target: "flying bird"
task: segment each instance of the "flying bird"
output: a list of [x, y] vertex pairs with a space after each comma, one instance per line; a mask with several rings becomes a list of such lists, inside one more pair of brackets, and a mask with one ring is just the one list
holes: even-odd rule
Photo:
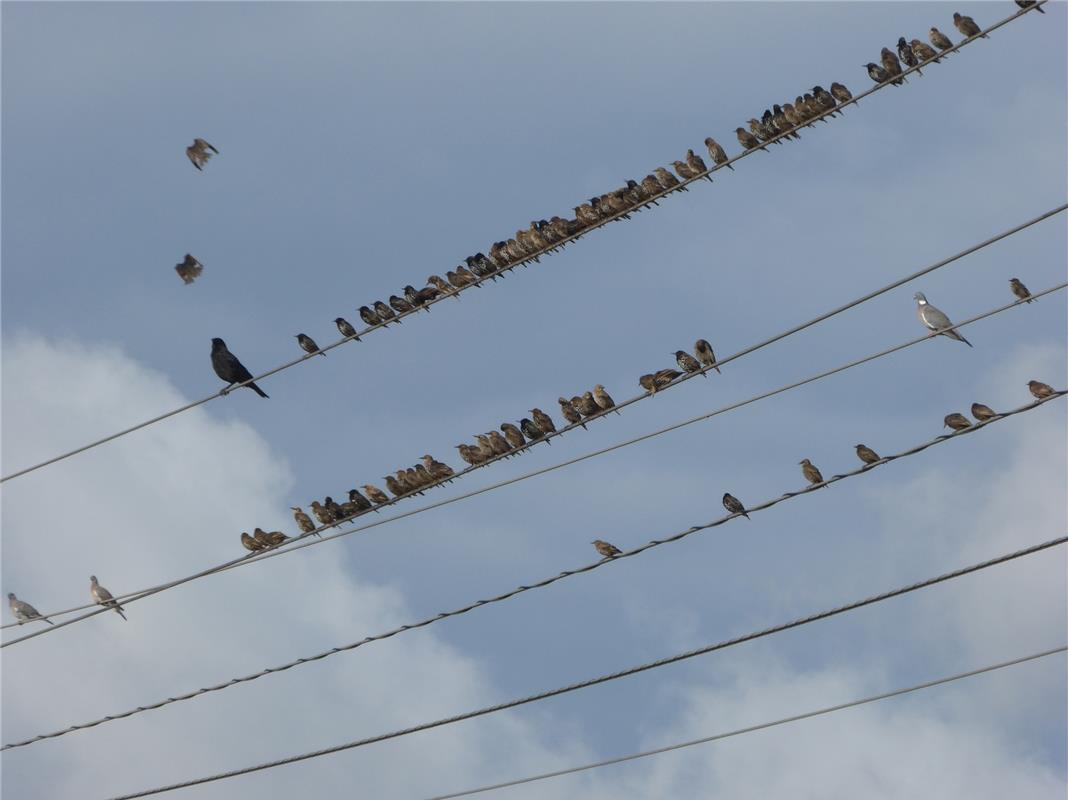
[[813, 485], [822, 484], [824, 480], [821, 473], [817, 467], [807, 458], [798, 463], [802, 466], [802, 471], [805, 478]]
[[[696, 373], [701, 371], [701, 364], [690, 354], [683, 350], [679, 350], [674, 353], [678, 365], [684, 372], [691, 373]], [[708, 376], [701, 373], [706, 377]]]
[[123, 608], [117, 603], [111, 593], [105, 588], [99, 585], [96, 576], [90, 576], [90, 594], [95, 603], [114, 610], [126, 621], [126, 618], [123, 612]]
[[855, 446], [857, 456], [866, 464], [873, 464], [878, 463], [881, 459], [879, 455], [870, 448], [863, 444], [859, 444]]
[[335, 323], [340, 333], [347, 338], [352, 338], [359, 342], [359, 338], [355, 329], [348, 321], [341, 317], [335, 318]]
[[742, 514], [746, 519], [750, 519], [742, 503], [735, 497], [728, 493], [724, 493], [722, 500], [722, 504], [727, 511], [732, 514]]
[[295, 336], [301, 348], [309, 354], [315, 354], [317, 353], [325, 357], [325, 353], [321, 352], [318, 345], [316, 343], [312, 338], [302, 333], [295, 335]]
[[[225, 396], [235, 384], [244, 383], [251, 380], [253, 376], [236, 357], [230, 352], [222, 339], [217, 337], [212, 339], [211, 359], [213, 368], [218, 377], [227, 382], [227, 387], [220, 391]], [[247, 383], [247, 387], [253, 390], [261, 397], [268, 398], [267, 394], [260, 389], [255, 383]]]
[[1028, 382], [1029, 391], [1037, 399], [1045, 399], [1055, 395], [1055, 390], [1047, 384], [1034, 380]]
[[727, 164], [728, 168], [734, 171], [734, 167], [726, 162], [730, 161], [723, 147], [715, 140], [711, 137], [707, 137], [704, 142], [711, 158], [717, 164]]
[[1013, 293], [1018, 299], [1023, 300], [1029, 303], [1034, 302], [1030, 292], [1026, 286], [1017, 278], [1010, 278], [1010, 287]]
[[187, 253], [183, 261], [175, 266], [176, 271], [186, 285], [191, 284], [200, 276], [203, 270], [203, 265], [192, 255]]
[[596, 539], [591, 542], [600, 554], [606, 558], [613, 558], [621, 554], [623, 552], [610, 543], [599, 539]]
[[954, 25], [961, 34], [969, 38], [976, 36], [983, 38], [990, 38], [985, 34], [983, 34], [980, 28], [970, 16], [966, 16], [955, 12], [953, 16]]
[[998, 416], [997, 412], [996, 412], [988, 406], [980, 403], [973, 403], [970, 409], [973, 417], [980, 422], [985, 422]]
[[951, 49], [953, 45], [952, 41], [935, 27], [932, 27], [929, 31], [929, 39], [932, 45], [933, 45], [941, 51], [945, 51]]
[[923, 293], [917, 292], [914, 297], [917, 302], [917, 313], [922, 324], [931, 331], [933, 335], [939, 334], [964, 343], [971, 347], [971, 343], [956, 330], [951, 330], [952, 323], [945, 313], [929, 303]]
[[956, 431], [963, 430], [971, 427], [970, 421], [960, 413], [951, 413], [944, 418], [944, 427], [948, 427]]
[[186, 153], [188, 158], [197, 169], [202, 171], [203, 168], [214, 154], [220, 152], [213, 146], [205, 140], [200, 138], [195, 138], [192, 145], [186, 148]]
[[702, 365], [707, 367], [712, 365], [716, 371], [721, 374], [721, 371], [718, 366], [714, 366], [716, 363], [716, 358], [713, 350], [709, 342], [703, 339], [698, 339], [695, 343], [695, 354]]
[[50, 620], [42, 616], [33, 606], [26, 602], [18, 599], [14, 593], [8, 593], [9, 606], [15, 618], [21, 622], [26, 621], [39, 620], [44, 621], [51, 625], [55, 625]]

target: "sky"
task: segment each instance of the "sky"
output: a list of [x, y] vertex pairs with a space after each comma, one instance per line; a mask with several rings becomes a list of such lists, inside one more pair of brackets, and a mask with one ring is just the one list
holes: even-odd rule
[[[734, 127], [820, 82], [867, 88], [864, 62], [935, 25], [956, 40], [955, 9], [987, 25], [1016, 9], [1009, 3], [421, 4], [289, 3], [4, 3], [2, 7], [2, 471], [3, 475], [222, 388], [209, 366], [210, 339], [219, 335], [255, 374], [300, 355], [293, 334], [336, 341], [333, 318], [447, 270], [490, 243], [679, 158], [711, 134], [735, 154]], [[637, 379], [701, 336], [725, 356], [1063, 203], [1068, 186], [1066, 4], [1052, 3], [833, 120], [622, 223], [610, 225], [529, 268], [261, 382], [269, 401], [244, 390], [2, 486], [2, 587], [46, 611], [87, 603], [89, 574], [118, 595], [243, 555], [237, 536], [257, 526], [294, 532], [289, 507], [340, 494], [431, 454], [459, 469], [454, 445], [541, 406], [560, 421], [555, 400], [603, 384], [619, 401], [638, 393]], [[202, 698], [3, 754], [2, 791], [19, 799], [101, 798], [328, 746], [592, 677], [822, 610], [1058, 536], [1068, 528], [1065, 405], [1062, 401], [714, 530], [452, 620]], [[63, 727], [343, 644], [593, 561], [595, 537], [629, 548], [719, 516], [725, 490], [752, 505], [804, 485], [797, 462], [807, 456], [828, 475], [857, 467], [855, 443], [892, 453], [940, 434], [944, 415], [982, 401], [998, 410], [1028, 403], [1027, 380], [1068, 386], [1068, 311], [1063, 291], [968, 327], [972, 349], [943, 338], [671, 434], [390, 525], [186, 585], [130, 605], [127, 623], [109, 613], [0, 651], [3, 742]], [[1059, 645], [1068, 629], [1068, 567], [1063, 547], [781, 635], [502, 714], [182, 792], [196, 798], [329, 797], [345, 792], [411, 800], [754, 724]], [[1068, 788], [1068, 681], [1062, 655], [922, 693], [681, 752], [498, 793], [508, 798], [1017, 796], [1060, 799]], [[829, 321], [629, 409], [426, 495], [439, 500], [660, 428], [918, 336], [914, 291], [959, 320], [1010, 302], [1010, 276], [1038, 291], [1065, 280], [1068, 238], [1063, 214]], [[199, 173], [182, 150], [200, 136], [221, 152]], [[172, 268], [189, 251], [206, 266], [200, 279], [185, 287]]]

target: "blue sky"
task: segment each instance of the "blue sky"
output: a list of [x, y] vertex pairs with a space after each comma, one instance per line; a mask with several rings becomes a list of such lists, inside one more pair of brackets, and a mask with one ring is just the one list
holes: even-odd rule
[[[862, 64], [935, 24], [955, 40], [954, 9], [988, 25], [1015, 8], [1003, 3], [597, 4], [3, 4], [3, 460], [6, 473], [218, 389], [207, 353], [220, 335], [255, 373], [299, 355], [293, 333], [334, 341], [333, 318], [450, 268], [493, 241], [678, 158], [711, 134], [735, 154], [734, 127], [817, 83], [868, 87]], [[43, 610], [84, 603], [90, 572], [118, 594], [239, 555], [238, 533], [256, 526], [291, 529], [287, 508], [379, 478], [429, 452], [458, 468], [454, 445], [539, 407], [602, 382], [618, 400], [637, 393], [637, 379], [701, 336], [727, 355], [1065, 201], [1065, 6], [1022, 19], [783, 147], [744, 160], [732, 171], [488, 287], [263, 382], [269, 401], [246, 391], [3, 486], [3, 584]], [[463, 618], [218, 695], [4, 755], [4, 788], [19, 797], [100, 796], [296, 752], [563, 683], [771, 624], [1065, 532], [1065, 409], [1056, 404], [813, 496]], [[108, 614], [3, 652], [4, 741], [87, 719], [364, 636], [589, 561], [596, 536], [628, 547], [718, 516], [724, 490], [752, 502], [799, 487], [802, 456], [831, 473], [854, 467], [856, 441], [890, 453], [938, 434], [943, 416], [980, 400], [1000, 409], [1025, 403], [1028, 378], [1065, 386], [1066, 304], [1061, 293], [969, 328], [973, 349], [941, 339], [730, 415], [481, 497], [133, 604], [128, 625]], [[198, 797], [288, 797], [297, 786], [331, 795], [360, 775], [371, 795], [411, 798], [762, 720], [1058, 644], [1066, 628], [1064, 553], [1050, 553], [821, 625], [507, 715], [196, 791]], [[900, 795], [900, 764], [938, 751], [949, 795], [1062, 797], [1066, 772], [1063, 658], [886, 706], [680, 757], [557, 782], [528, 796], [654, 797], [712, 788], [735, 798], [814, 784], [828, 797]], [[1064, 280], [1068, 243], [1063, 215], [735, 364], [442, 490], [441, 498], [643, 433], [918, 335], [914, 290], [959, 320], [1009, 301], [1009, 276], [1037, 290]], [[198, 174], [182, 153], [195, 135], [222, 151]], [[201, 280], [184, 287], [172, 268], [189, 251], [206, 265]], [[823, 746], [844, 753], [834, 781], [815, 766]], [[754, 785], [748, 759], [779, 767]]]

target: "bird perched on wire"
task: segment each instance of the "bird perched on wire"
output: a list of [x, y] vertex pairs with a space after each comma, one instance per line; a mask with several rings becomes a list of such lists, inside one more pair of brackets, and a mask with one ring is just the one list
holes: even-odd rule
[[870, 78], [876, 83], [881, 84], [887, 82], [891, 77], [884, 68], [874, 63], [870, 62], [865, 65]]
[[302, 333], [295, 335], [295, 337], [303, 350], [309, 354], [315, 354], [317, 353], [325, 357], [325, 353], [321, 352], [318, 345], [316, 343], [312, 338]]
[[[679, 350], [674, 353], [678, 365], [685, 373], [696, 373], [701, 371], [701, 364], [690, 354], [683, 350]], [[708, 377], [703, 372], [703, 376]]]
[[599, 554], [606, 558], [613, 558], [621, 554], [622, 551], [610, 543], [600, 539], [596, 539], [591, 542], [595, 547]]
[[1028, 387], [1031, 394], [1037, 399], [1045, 399], [1055, 395], [1055, 390], [1049, 385], [1036, 380], [1032, 380], [1028, 382]]
[[486, 434], [476, 434], [476, 439], [478, 443], [477, 449], [482, 461], [488, 460], [496, 455], [494, 448], [489, 438]]
[[[251, 380], [253, 376], [236, 357], [230, 352], [222, 339], [217, 337], [212, 339], [211, 359], [213, 368], [218, 377], [227, 382], [227, 387], [221, 390], [220, 394], [226, 395], [236, 383], [244, 383]], [[255, 383], [247, 383], [247, 387], [253, 390], [261, 397], [268, 398], [267, 394], [260, 389]]]
[[857, 456], [866, 464], [873, 464], [877, 463], [882, 459], [875, 451], [863, 444], [859, 444], [855, 446]]
[[435, 459], [428, 454], [421, 457], [427, 469], [434, 478], [439, 480], [449, 478], [454, 475], [453, 469], [446, 464]]
[[582, 416], [574, 406], [571, 401], [563, 397], [559, 397], [558, 402], [560, 406], [562, 416], [570, 424], [581, 424], [584, 429], [587, 429], [584, 423], [582, 423]]
[[359, 316], [364, 323], [370, 326], [377, 326], [381, 321], [375, 311], [365, 305], [358, 309]]
[[369, 500], [376, 504], [383, 504], [389, 502], [389, 498], [381, 489], [369, 484], [365, 484], [360, 488], [363, 488], [365, 493]]
[[712, 159], [717, 165], [726, 164], [729, 169], [734, 170], [733, 166], [726, 163], [730, 160], [724, 149], [716, 140], [711, 137], [707, 137], [704, 141], [709, 154]]
[[[897, 55], [901, 62], [910, 68], [918, 66], [920, 62], [910, 43], [903, 37], [899, 37], [897, 44]], [[922, 75], [922, 70], [916, 69], [917, 74]]]
[[514, 450], [525, 446], [526, 442], [525, 438], [520, 430], [515, 424], [505, 422], [498, 426], [507, 441], [511, 445]]
[[923, 293], [917, 292], [914, 297], [918, 304], [917, 309], [918, 316], [922, 324], [931, 331], [933, 335], [943, 335], [966, 344], [970, 347], [973, 347], [970, 342], [955, 330], [950, 329], [952, 324], [947, 315], [929, 303]]
[[535, 425], [545, 434], [556, 433], [555, 425], [551, 417], [539, 408], [530, 409]]
[[672, 162], [672, 165], [679, 176], [685, 180], [689, 180], [697, 177], [698, 173], [694, 171], [684, 162], [676, 160]]
[[261, 545], [265, 549], [269, 549], [277, 546], [283, 543], [288, 537], [283, 533], [279, 531], [271, 532], [267, 532], [257, 527], [254, 532], [254, 540]]
[[30, 604], [18, 599], [14, 593], [8, 593], [9, 606], [14, 617], [20, 622], [37, 620], [46, 622], [51, 625], [55, 625], [49, 619], [42, 617], [38, 611]]
[[323, 505], [324, 507], [333, 518], [335, 522], [339, 522], [346, 516], [340, 505], [329, 496], [324, 498]]
[[500, 432], [494, 430], [486, 433], [495, 454], [500, 455], [504, 455], [510, 453], [513, 448], [511, 444], [504, 438]]
[[183, 261], [175, 266], [175, 270], [186, 285], [193, 283], [196, 278], [200, 276], [203, 270], [203, 265], [192, 255], [187, 253], [184, 257]]
[[[655, 175], [647, 175], [642, 180], [640, 185], [645, 195], [650, 198], [660, 194], [664, 188], [657, 179]], [[655, 200], [650, 200], [653, 204], [658, 205]]]
[[363, 511], [370, 510], [372, 507], [372, 503], [356, 489], [350, 489], [348, 495], [350, 504], [358, 510]]
[[[687, 149], [686, 163], [689, 168], [697, 175], [708, 172], [708, 168], [702, 158], [696, 154], [692, 149]], [[703, 176], [711, 182], [712, 178], [707, 174]]]
[[990, 38], [985, 34], [983, 34], [980, 28], [970, 16], [966, 16], [955, 12], [953, 16], [954, 25], [961, 34], [969, 38], [979, 36], [982, 38]]
[[313, 501], [310, 506], [312, 512], [321, 525], [328, 526], [334, 524], [335, 520], [332, 512], [318, 501]]
[[[1014, 0], [1015, 4], [1022, 9], [1027, 9], [1036, 6], [1037, 0]], [[1041, 6], [1037, 6], [1036, 10], [1040, 13], [1044, 14], [1045, 12]]]
[[656, 372], [653, 377], [654, 384], [658, 390], [665, 387], [682, 375], [679, 371], [671, 369], [663, 369]]
[[852, 95], [848, 88], [842, 84], [837, 82], [832, 82], [830, 89], [830, 93], [840, 104], [852, 100]]
[[913, 54], [919, 63], [923, 63], [929, 61], [933, 61], [940, 64], [941, 59], [938, 58], [937, 53], [934, 49], [925, 43], [918, 39], [911, 39], [910, 46]]
[[519, 425], [522, 432], [529, 440], [533, 441], [544, 437], [544, 433], [530, 418], [522, 418]]
[[1034, 301], [1028, 288], [1017, 278], [1010, 278], [1010, 287], [1014, 295], [1020, 300], [1024, 300], [1029, 303]]
[[204, 139], [200, 138], [195, 138], [192, 145], [186, 148], [186, 155], [194, 166], [195, 166], [200, 172], [214, 154], [218, 154], [218, 150]]
[[578, 395], [571, 398], [572, 405], [586, 418], [598, 415], [602, 410], [595, 400], [591, 391]]
[[[663, 167], [656, 167], [654, 170], [656, 177], [664, 190], [680, 187], [680, 181], [669, 171]], [[685, 191], [689, 191], [685, 187], [681, 187]]]
[[716, 363], [716, 358], [713, 350], [709, 342], [703, 339], [698, 339], [695, 343], [695, 348], [694, 352], [699, 362], [706, 367], [712, 366], [721, 375], [721, 371], [718, 366], [714, 366]]
[[724, 493], [722, 500], [722, 504], [727, 511], [732, 514], [740, 514], [747, 519], [750, 519], [742, 503], [735, 497], [728, 493]]
[[359, 342], [359, 337], [355, 329], [348, 321], [341, 317], [335, 318], [335, 323], [341, 335], [347, 338], [352, 338]]
[[952, 41], [935, 27], [929, 29], [929, 42], [941, 51], [945, 51], [951, 49], [953, 45]]
[[996, 412], [988, 406], [980, 403], [973, 403], [970, 410], [973, 417], [977, 420], [981, 422], [987, 421], [998, 416], [997, 412]]
[[246, 532], [242, 532], [240, 538], [242, 545], [251, 552], [257, 552], [266, 549], [266, 545], [258, 541]]
[[478, 449], [465, 444], [460, 444], [455, 446], [460, 456], [465, 462], [471, 466], [476, 466], [484, 460], [480, 455]]
[[612, 397], [608, 394], [603, 385], [597, 384], [592, 391], [591, 395], [597, 407], [602, 411], [607, 411], [615, 407], [615, 403]]
[[291, 507], [294, 513], [293, 515], [299, 529], [303, 534], [314, 533], [321, 538], [321, 535], [316, 531], [316, 527], [309, 516], [303, 511], [301, 507]]
[[124, 615], [122, 606], [118, 604], [111, 593], [105, 588], [99, 585], [96, 576], [90, 576], [90, 593], [94, 602], [103, 606], [115, 610], [124, 620], [128, 619]]
[[454, 292], [454, 287], [447, 283], [444, 279], [437, 275], [432, 275], [427, 278], [427, 283], [437, 288], [441, 294], [450, 294]]
[[735, 130], [738, 141], [746, 151], [758, 148], [767, 152], [767, 148], [762, 146], [758, 138], [751, 133], [740, 127]]
[[396, 497], [400, 497], [409, 492], [409, 489], [405, 486], [401, 485], [399, 481], [393, 476], [386, 476], [382, 478], [386, 485], [387, 490]]
[[390, 307], [399, 313], [405, 313], [413, 310], [413, 307], [407, 299], [392, 294], [388, 299]]
[[655, 383], [653, 374], [645, 374], [639, 377], [639, 385], [648, 392], [652, 394], [655, 394], [657, 388]]
[[[395, 319], [397, 313], [385, 303], [381, 301], [374, 301], [373, 306], [380, 322], [384, 324]], [[398, 325], [400, 322], [398, 319]]]
[[963, 430], [971, 427], [971, 424], [969, 420], [961, 414], [955, 412], [947, 415], [944, 419], [944, 427], [948, 427], [956, 431]]
[[807, 458], [798, 463], [802, 466], [802, 472], [804, 476], [812, 485], [823, 484], [824, 480], [820, 471], [813, 463]]

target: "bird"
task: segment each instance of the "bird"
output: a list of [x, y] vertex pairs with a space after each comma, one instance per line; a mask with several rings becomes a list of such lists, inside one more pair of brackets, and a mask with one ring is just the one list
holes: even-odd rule
[[599, 553], [606, 558], [613, 558], [621, 554], [622, 551], [610, 543], [600, 539], [596, 539], [591, 542]]
[[883, 67], [871, 62], [870, 62], [865, 65], [870, 78], [877, 84], [881, 84], [889, 80], [890, 76]]
[[875, 464], [881, 460], [880, 456], [870, 448], [863, 444], [859, 444], [855, 446], [857, 456], [866, 464]]
[[514, 448], [521, 448], [525, 446], [526, 441], [520, 429], [515, 425], [511, 423], [502, 423], [499, 427], [509, 444]]
[[450, 478], [455, 474], [453, 469], [448, 465], [435, 459], [429, 455], [422, 456], [428, 470], [436, 479], [441, 480]]
[[55, 625], [49, 619], [42, 617], [38, 611], [30, 604], [18, 599], [14, 593], [8, 593], [9, 606], [15, 618], [21, 622], [25, 621], [38, 620], [44, 621], [51, 625]]
[[[663, 189], [669, 189], [680, 186], [679, 180], [665, 168], [661, 167], [655, 167], [654, 172]], [[684, 191], [687, 188], [682, 187]]]
[[586, 392], [581, 395], [577, 395], [571, 398], [572, 405], [586, 418], [600, 414], [602, 410], [594, 398], [592, 392]]
[[937, 52], [930, 46], [918, 39], [912, 39], [910, 45], [914, 55], [920, 63], [928, 61], [933, 61], [939, 64], [941, 60], [937, 56]]
[[494, 457], [496, 454], [492, 443], [486, 434], [476, 434], [476, 439], [478, 443], [478, 451], [483, 460], [487, 460]]
[[950, 330], [952, 323], [943, 312], [929, 303], [923, 293], [917, 292], [914, 297], [918, 304], [917, 311], [921, 323], [931, 331], [931, 335], [940, 334], [961, 342], [973, 347], [970, 342], [955, 330]]
[[971, 425], [970, 421], [960, 413], [950, 413], [944, 419], [944, 427], [948, 427], [954, 430], [963, 430], [972, 426]]
[[388, 299], [389, 304], [393, 309], [399, 313], [405, 313], [413, 310], [412, 304], [406, 299], [392, 294]]
[[615, 407], [615, 402], [605, 389], [603, 385], [597, 383], [592, 392], [592, 397], [598, 408], [603, 411], [609, 410]]
[[[699, 175], [708, 171], [707, 166], [701, 157], [694, 153], [693, 149], [688, 149], [686, 159], [687, 166], [696, 174]], [[707, 175], [703, 175], [711, 182], [711, 177]]]
[[740, 127], [738, 127], [735, 132], [739, 142], [747, 151], [758, 148], [767, 152], [766, 147], [762, 146], [758, 138], [751, 133]]
[[218, 154], [218, 150], [204, 139], [200, 138], [195, 138], [192, 145], [186, 148], [186, 155], [199, 172], [205, 166], [212, 156], [213, 153]]
[[381, 321], [374, 310], [365, 305], [358, 308], [358, 313], [365, 324], [372, 326], [378, 325]]
[[505, 439], [499, 431], [489, 431], [486, 435], [489, 440], [495, 455], [504, 455], [510, 453], [512, 449], [512, 445]]
[[639, 377], [639, 385], [648, 392], [655, 395], [656, 387], [653, 374], [645, 374]]
[[186, 285], [193, 283], [196, 278], [200, 276], [203, 270], [203, 265], [192, 255], [187, 253], [184, 257], [183, 261], [175, 266], [176, 271]]
[[482, 459], [477, 448], [473, 448], [466, 444], [460, 444], [455, 446], [457, 449], [461, 458], [469, 465], [475, 466], [481, 463]]
[[574, 406], [571, 401], [563, 397], [559, 397], [558, 402], [560, 406], [562, 415], [569, 424], [581, 424], [584, 429], [586, 429], [585, 425], [582, 421], [582, 416]]
[[839, 103], [847, 102], [852, 99], [852, 94], [842, 83], [832, 82], [830, 89], [832, 96], [839, 101]]
[[443, 294], [454, 293], [454, 287], [451, 285], [438, 275], [432, 275], [427, 278], [427, 283], [434, 286]]
[[724, 493], [722, 500], [722, 504], [727, 511], [732, 514], [742, 514], [746, 519], [750, 519], [743, 505], [739, 500], [729, 493]]
[[532, 415], [534, 424], [545, 434], [556, 433], [555, 425], [551, 417], [539, 408], [534, 408], [529, 410]]
[[951, 49], [953, 45], [952, 41], [935, 27], [930, 28], [928, 36], [931, 43], [933, 45], [941, 51], [945, 51]]
[[690, 354], [683, 350], [679, 350], [674, 353], [678, 366], [684, 371], [688, 373], [696, 373], [701, 371], [701, 364]]
[[1029, 303], [1034, 301], [1028, 288], [1017, 278], [1010, 278], [1010, 286], [1011, 290], [1016, 297]]
[[336, 523], [343, 520], [346, 516], [341, 506], [329, 496], [324, 498], [323, 505], [333, 518]]
[[90, 594], [95, 603], [114, 610], [125, 620], [127, 619], [123, 613], [123, 608], [115, 600], [111, 593], [105, 588], [99, 585], [96, 576], [90, 576]]
[[1028, 381], [1028, 386], [1030, 393], [1038, 400], [1049, 398], [1055, 394], [1055, 390], [1047, 384], [1034, 380]]
[[973, 417], [980, 422], [985, 422], [998, 416], [997, 412], [996, 412], [988, 406], [980, 403], [973, 403], [970, 410]]
[[317, 353], [325, 357], [325, 353], [321, 352], [318, 346], [312, 338], [302, 333], [295, 335], [295, 336], [301, 348], [309, 354], [315, 354]]
[[715, 140], [711, 137], [706, 137], [704, 142], [711, 158], [717, 164], [727, 164], [728, 168], [734, 171], [734, 167], [726, 162], [730, 161], [723, 147]]
[[385, 492], [370, 484], [366, 484], [361, 486], [369, 500], [376, 504], [388, 503], [389, 499]]
[[267, 532], [265, 535], [268, 543], [270, 547], [275, 547], [281, 544], [289, 538], [282, 531], [275, 531], [273, 532]]
[[955, 12], [953, 16], [954, 25], [961, 34], [969, 38], [979, 36], [982, 38], [989, 38], [985, 33], [984, 35], [979, 27], [972, 18]]
[[357, 341], [359, 341], [359, 337], [355, 329], [348, 321], [341, 317], [337, 317], [334, 321], [340, 333], [347, 338], [353, 338]]
[[358, 510], [364, 511], [372, 509], [372, 505], [370, 501], [356, 489], [351, 489], [348, 494], [350, 504]]
[[[919, 66], [919, 60], [910, 43], [903, 37], [899, 37], [897, 44], [897, 54], [900, 61], [910, 68]], [[922, 75], [922, 71], [917, 69], [917, 74]]]
[[798, 463], [802, 466], [802, 472], [805, 478], [813, 485], [822, 484], [824, 480], [821, 473], [817, 467], [807, 458]]
[[[217, 337], [212, 339], [211, 361], [215, 373], [229, 385], [219, 393], [226, 395], [235, 384], [244, 383], [251, 380], [253, 376], [236, 357], [228, 350], [224, 341]], [[260, 389], [255, 383], [247, 383], [247, 387], [253, 390], [261, 397], [268, 398], [267, 394]]]
[[316, 531], [316, 527], [309, 516], [303, 511], [301, 507], [291, 507], [294, 513], [294, 518], [301, 532], [305, 534], [314, 533], [321, 538], [321, 535]]
[[656, 372], [653, 377], [653, 382], [658, 390], [665, 387], [682, 375], [679, 371], [671, 369], [663, 369]]
[[254, 530], [252, 538], [264, 549], [268, 549], [274, 545], [271, 544], [273, 537], [261, 528], [257, 527]]
[[697, 177], [698, 173], [693, 170], [684, 162], [676, 160], [676, 161], [671, 162], [677, 174], [686, 181]]
[[530, 418], [523, 418], [520, 422], [520, 429], [525, 436], [532, 441], [543, 438], [544, 433]]
[[716, 363], [716, 358], [713, 350], [709, 342], [703, 339], [699, 339], [695, 341], [694, 352], [697, 358], [704, 367], [712, 366], [721, 375], [721, 371], [718, 366], [714, 366]]
[[1041, 6], [1036, 6], [1037, 0], [1014, 0], [1015, 4], [1022, 9], [1027, 9], [1032, 7], [1036, 7], [1036, 10], [1045, 15], [1045, 12]]
[[400, 497], [406, 494], [410, 491], [406, 486], [401, 484], [393, 475], [383, 477], [387, 490], [396, 497]]
[[265, 549], [267, 547], [246, 532], [242, 532], [240, 538], [242, 545], [251, 552], [256, 552]]
[[321, 525], [326, 526], [332, 525], [335, 521], [334, 517], [331, 511], [318, 501], [313, 501], [310, 506], [312, 512]]
[[373, 306], [380, 322], [384, 324], [396, 317], [395, 311], [382, 301], [374, 301]]

